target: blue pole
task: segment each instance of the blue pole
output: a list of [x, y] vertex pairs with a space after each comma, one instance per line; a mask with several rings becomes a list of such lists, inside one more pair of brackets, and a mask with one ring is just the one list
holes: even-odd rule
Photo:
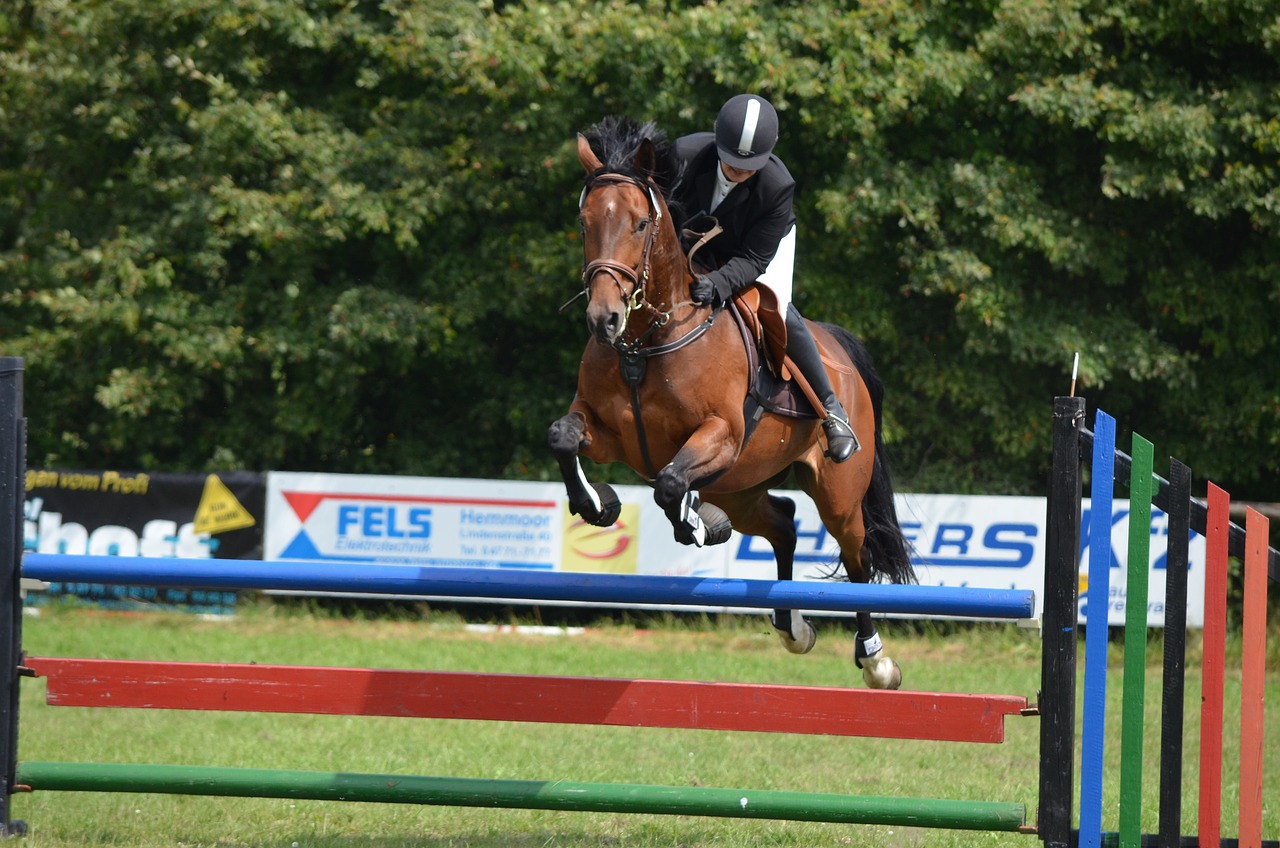
[[1102, 828], [1102, 794], [1109, 605], [1110, 601], [1111, 539], [1115, 452], [1115, 419], [1099, 409], [1095, 414], [1090, 515], [1089, 559], [1086, 618], [1081, 772], [1079, 848], [1100, 848]]
[[513, 600], [675, 605], [928, 615], [1029, 620], [1034, 615], [1034, 591], [929, 586], [630, 575], [393, 565], [335, 561], [267, 561], [27, 554], [23, 564], [23, 576], [49, 581], [158, 586], [404, 595]]

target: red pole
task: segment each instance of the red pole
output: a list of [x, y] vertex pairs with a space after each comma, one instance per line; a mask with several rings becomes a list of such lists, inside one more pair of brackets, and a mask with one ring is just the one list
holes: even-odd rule
[[1269, 521], [1260, 513], [1249, 507], [1246, 517], [1246, 546], [1244, 566], [1244, 590], [1240, 780], [1239, 848], [1260, 848], [1261, 844], [1264, 713], [1264, 693], [1268, 539]]
[[1208, 485], [1208, 507], [1206, 537], [1206, 560], [1202, 673], [1202, 698], [1200, 732], [1200, 778], [1198, 828], [1199, 845], [1203, 848], [1219, 848], [1221, 835], [1221, 799], [1223, 760], [1224, 678], [1229, 519], [1230, 495], [1211, 481]]

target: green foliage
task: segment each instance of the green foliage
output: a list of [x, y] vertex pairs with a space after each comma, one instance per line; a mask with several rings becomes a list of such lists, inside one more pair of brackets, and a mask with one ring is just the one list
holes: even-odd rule
[[1082, 351], [1082, 393], [1240, 497], [1275, 500], [1280, 458], [1280, 384], [1261, 366], [1277, 358], [1280, 302], [1280, 18], [1271, 2], [1044, 2], [928, 3], [600, 2], [448, 3], [430, 0], [359, 4], [265, 0], [78, 2], [33, 0], [0, 20], [0, 331], [5, 354], [26, 356], [33, 464], [296, 469], [537, 478], [554, 476], [543, 434], [570, 399], [584, 336], [576, 309], [556, 314], [577, 286], [575, 132], [610, 112], [657, 120], [671, 135], [706, 128], [728, 94], [759, 89], [783, 115], [781, 153], [801, 181], [798, 305], [811, 317], [845, 324], [867, 340], [889, 389], [887, 429], [902, 483], [918, 490], [1022, 493], [1042, 490], [1051, 396], [1067, 392], [1072, 353]]

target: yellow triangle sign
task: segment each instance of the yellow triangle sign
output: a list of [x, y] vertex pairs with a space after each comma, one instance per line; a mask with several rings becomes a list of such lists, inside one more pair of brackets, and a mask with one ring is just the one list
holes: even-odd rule
[[195, 515], [194, 530], [198, 533], [214, 534], [255, 526], [255, 520], [220, 479], [211, 473], [206, 480], [202, 496]]

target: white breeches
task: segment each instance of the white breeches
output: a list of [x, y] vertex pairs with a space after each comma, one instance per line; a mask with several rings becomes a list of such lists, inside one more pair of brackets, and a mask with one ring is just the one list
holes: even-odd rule
[[782, 239], [775, 255], [759, 279], [760, 283], [773, 291], [777, 298], [781, 314], [786, 315], [786, 310], [792, 299], [796, 238], [796, 228], [792, 227]]

